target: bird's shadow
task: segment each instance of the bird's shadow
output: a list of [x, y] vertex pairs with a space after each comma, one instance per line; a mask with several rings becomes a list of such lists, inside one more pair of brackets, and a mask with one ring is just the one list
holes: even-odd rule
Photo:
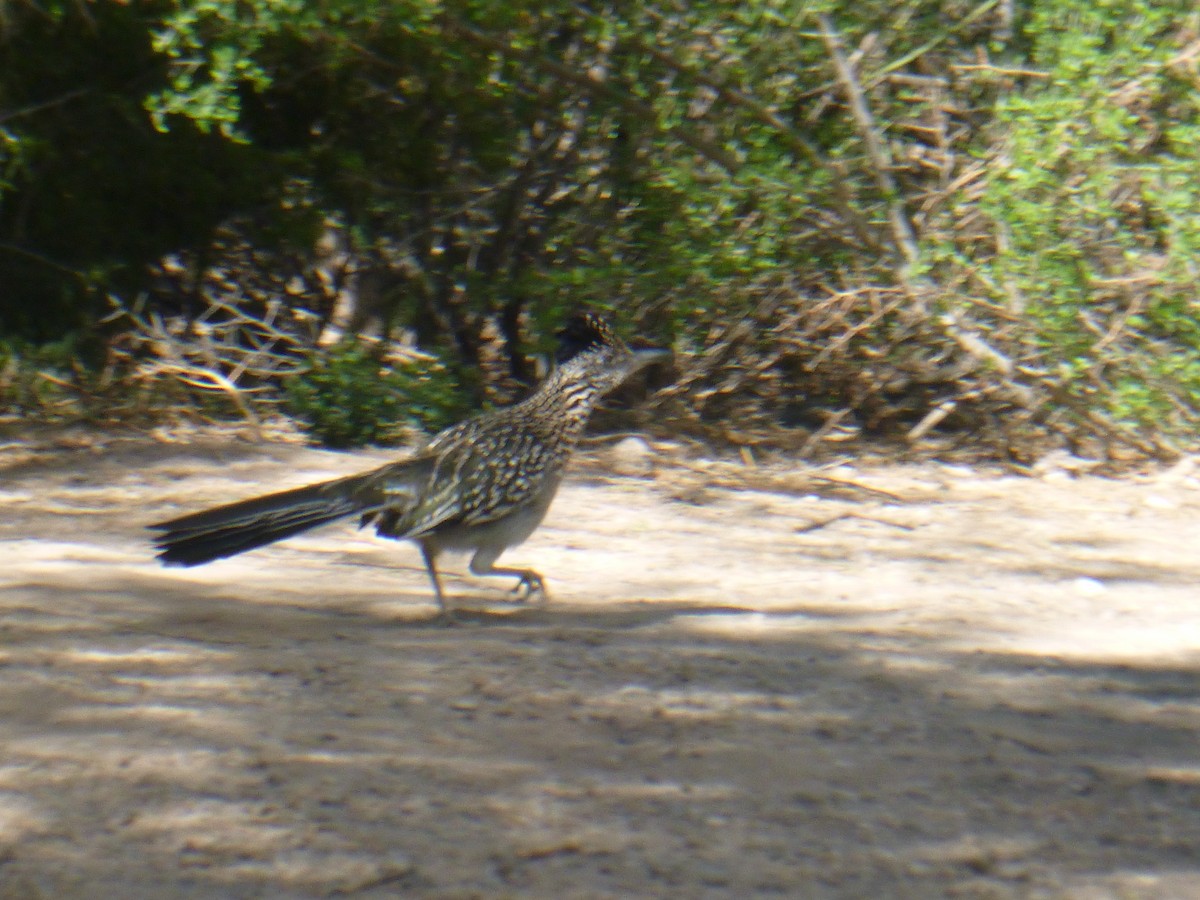
[[[506, 602], [468, 599], [457, 603], [451, 601], [445, 614], [434, 612], [424, 617], [387, 618], [388, 624], [396, 628], [413, 630], [476, 627], [503, 629], [635, 629], [672, 623], [684, 616], [755, 616], [765, 619], [826, 618], [846, 616], [848, 611], [821, 607], [791, 608], [765, 611], [756, 607], [682, 601], [616, 600], [599, 603], [563, 602]], [[364, 611], [364, 616], [373, 617], [372, 613]]]

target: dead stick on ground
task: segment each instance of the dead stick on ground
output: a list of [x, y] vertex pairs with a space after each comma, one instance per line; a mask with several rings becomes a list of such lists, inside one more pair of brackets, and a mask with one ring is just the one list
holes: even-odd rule
[[878, 495], [900, 503], [906, 502], [904, 498], [891, 492], [846, 479], [840, 479], [825, 475], [814, 475], [809, 476], [814, 480], [851, 488], [865, 493]]
[[816, 531], [839, 521], [847, 519], [857, 519], [884, 525], [907, 531], [914, 531], [916, 527], [905, 523], [895, 522], [850, 512], [837, 514], [826, 519], [813, 522], [796, 528], [794, 533], [801, 534]]

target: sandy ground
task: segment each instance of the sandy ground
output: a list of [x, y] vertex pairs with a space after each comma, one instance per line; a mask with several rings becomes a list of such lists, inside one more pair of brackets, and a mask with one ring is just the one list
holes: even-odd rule
[[335, 455], [288, 445], [255, 446], [214, 438], [190, 446], [149, 442], [5, 449], [0, 471], [0, 898], [505, 897], [1200, 898], [1200, 482], [1187, 465], [1143, 479], [1020, 478], [931, 464], [834, 470], [828, 483], [783, 470], [753, 473], [742, 490], [727, 467], [663, 468], [651, 477], [613, 477], [585, 464], [567, 481], [542, 531], [504, 559], [541, 568], [554, 594], [546, 605], [508, 605], [504, 589], [462, 576], [464, 562], [452, 560], [446, 585], [463, 610], [457, 627], [438, 627], [416, 548], [338, 526], [199, 570], [164, 570], [150, 560], [144, 525], [205, 504], [367, 468], [388, 454]]

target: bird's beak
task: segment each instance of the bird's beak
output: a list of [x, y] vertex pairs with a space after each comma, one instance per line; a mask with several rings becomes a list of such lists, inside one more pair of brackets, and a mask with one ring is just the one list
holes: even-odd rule
[[634, 358], [629, 371], [632, 373], [652, 364], [673, 358], [673, 352], [670, 350], [658, 349], [641, 349], [633, 351]]

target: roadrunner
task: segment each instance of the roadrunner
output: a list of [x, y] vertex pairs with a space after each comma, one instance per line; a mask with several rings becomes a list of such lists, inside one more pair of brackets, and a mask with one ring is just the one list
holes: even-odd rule
[[643, 366], [667, 355], [667, 351], [633, 351], [591, 313], [576, 315], [560, 333], [559, 365], [530, 397], [517, 404], [479, 415], [442, 431], [417, 455], [361, 474], [240, 501], [156, 524], [158, 557], [166, 565], [193, 566], [238, 554], [343, 518], [358, 516], [360, 527], [372, 524], [382, 537], [413, 540], [419, 545], [442, 615], [448, 612], [436, 564], [441, 551], [471, 551], [470, 570], [475, 575], [505, 575], [518, 577], [516, 589], [524, 600], [535, 592], [546, 593], [542, 576], [534, 570], [495, 566], [502, 552], [525, 541], [543, 520], [559, 486], [565, 466], [598, 400]]

